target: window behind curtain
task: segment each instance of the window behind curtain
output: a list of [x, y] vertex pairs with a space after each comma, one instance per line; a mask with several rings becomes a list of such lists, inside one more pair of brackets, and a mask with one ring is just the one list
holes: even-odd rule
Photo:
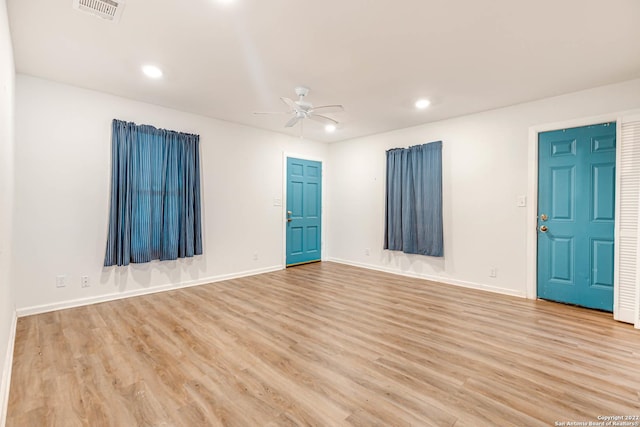
[[199, 136], [160, 129], [151, 126], [112, 120], [112, 167], [108, 238], [104, 266], [149, 262], [154, 259], [170, 260], [202, 254], [199, 157]]
[[403, 149], [393, 149], [387, 151], [386, 199], [384, 249], [402, 251], [406, 253], [442, 257], [443, 253], [442, 187], [442, 142], [438, 141]]

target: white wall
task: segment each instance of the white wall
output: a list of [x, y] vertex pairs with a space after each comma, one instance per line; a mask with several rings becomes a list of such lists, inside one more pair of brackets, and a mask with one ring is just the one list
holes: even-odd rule
[[[640, 79], [558, 97], [378, 135], [332, 144], [328, 146], [30, 77], [18, 75], [16, 88], [14, 261], [12, 271], [16, 304], [22, 314], [141, 292], [215, 280], [228, 276], [281, 268], [283, 247], [282, 208], [273, 206], [274, 198], [282, 198], [283, 151], [326, 160], [328, 199], [324, 201], [328, 228], [325, 251], [334, 260], [522, 296], [526, 294], [526, 208], [516, 207], [516, 196], [527, 194], [527, 143], [530, 126], [640, 108]], [[117, 268], [102, 268], [106, 235], [109, 182], [110, 124], [113, 117], [201, 135], [205, 256], [190, 259]], [[443, 139], [444, 180], [445, 258], [439, 259], [382, 251], [384, 207], [385, 150]], [[55, 288], [55, 275], [67, 274], [70, 282], [66, 288]], [[91, 288], [80, 289], [80, 275], [90, 275]], [[490, 267], [497, 267], [497, 278], [488, 278]]]
[[[330, 259], [363, 266], [522, 296], [526, 295], [526, 208], [516, 206], [517, 195], [527, 195], [528, 165], [528, 131], [531, 126], [640, 108], [640, 79], [623, 83], [401, 130], [332, 144], [330, 148], [330, 162], [332, 169], [328, 184], [331, 189], [328, 221], [331, 225], [328, 236]], [[442, 259], [383, 251], [385, 172], [385, 149], [404, 147], [436, 140], [443, 140], [444, 240], [445, 255]], [[497, 278], [489, 278], [491, 267], [497, 268]], [[368, 247], [370, 255], [364, 255]]]
[[10, 273], [13, 196], [14, 102], [14, 67], [12, 49], [7, 17], [6, 0], [0, 0], [0, 426], [4, 424], [8, 394], [10, 366], [12, 357], [13, 339], [15, 331], [15, 309], [11, 290]]
[[[27, 313], [122, 295], [136, 294], [151, 288], [163, 289], [191, 283], [202, 283], [224, 277], [282, 268], [284, 208], [274, 206], [274, 199], [283, 197], [283, 151], [325, 159], [328, 152], [328, 145], [233, 124], [18, 74], [16, 89], [16, 122], [15, 195], [14, 260], [13, 279], [19, 313]], [[204, 255], [191, 259], [135, 265], [124, 268], [103, 268], [108, 218], [111, 122], [115, 118], [200, 135]], [[55, 288], [55, 276], [68, 274], [69, 282], [66, 288]], [[81, 275], [90, 275], [90, 288], [80, 288]]]

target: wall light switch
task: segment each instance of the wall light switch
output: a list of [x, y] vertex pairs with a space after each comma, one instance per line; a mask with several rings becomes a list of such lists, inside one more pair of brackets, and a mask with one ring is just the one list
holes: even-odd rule
[[526, 207], [526, 196], [522, 195], [519, 195], [517, 198], [517, 206], [520, 207]]
[[60, 288], [62, 287], [66, 287], [67, 281], [67, 279], [66, 275], [59, 275], [57, 276], [56, 277], [56, 287]]
[[273, 202], [273, 206], [282, 206], [282, 199], [280, 198], [274, 198]]

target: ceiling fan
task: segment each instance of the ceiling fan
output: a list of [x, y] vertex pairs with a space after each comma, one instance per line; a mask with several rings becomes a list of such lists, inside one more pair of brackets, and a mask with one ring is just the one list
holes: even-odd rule
[[293, 127], [300, 121], [302, 130], [302, 124], [304, 119], [308, 119], [323, 123], [327, 126], [333, 126], [333, 131], [340, 122], [330, 117], [324, 115], [324, 114], [344, 111], [344, 107], [338, 104], [332, 105], [326, 105], [314, 107], [312, 104], [303, 99], [309, 94], [309, 88], [301, 86], [295, 88], [295, 94], [299, 97], [297, 101], [284, 97], [279, 98], [288, 107], [288, 111], [270, 112], [255, 112], [256, 115], [273, 114], [284, 114], [293, 116], [286, 122], [285, 127]]

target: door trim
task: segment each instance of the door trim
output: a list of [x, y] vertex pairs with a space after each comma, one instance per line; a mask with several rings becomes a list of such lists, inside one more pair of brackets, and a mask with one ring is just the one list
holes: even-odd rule
[[[528, 299], [537, 299], [537, 240], [538, 180], [538, 133], [562, 129], [586, 126], [608, 122], [616, 121], [616, 139], [620, 140], [620, 125], [622, 118], [622, 113], [613, 113], [604, 115], [544, 124], [529, 127], [528, 154], [528, 185], [527, 198], [528, 196], [526, 243], [526, 255], [527, 259], [526, 266], [526, 295]], [[617, 311], [617, 275], [614, 267], [614, 316]], [[619, 186], [619, 178], [616, 170], [616, 193]], [[616, 154], [619, 158], [619, 144], [616, 144]], [[618, 211], [616, 199], [616, 221]], [[614, 242], [617, 248], [617, 235]], [[615, 255], [613, 264], [617, 263]]]
[[327, 260], [325, 240], [326, 242], [326, 214], [327, 210], [325, 205], [326, 203], [326, 160], [320, 157], [283, 151], [282, 164], [283, 175], [282, 176], [282, 208], [281, 212], [282, 226], [282, 269], [287, 269], [286, 258], [286, 244], [287, 240], [286, 235], [286, 223], [287, 191], [287, 158], [296, 158], [304, 160], [316, 161], [321, 163], [322, 167], [321, 171], [322, 175], [321, 181], [322, 185], [321, 196], [321, 261]]

